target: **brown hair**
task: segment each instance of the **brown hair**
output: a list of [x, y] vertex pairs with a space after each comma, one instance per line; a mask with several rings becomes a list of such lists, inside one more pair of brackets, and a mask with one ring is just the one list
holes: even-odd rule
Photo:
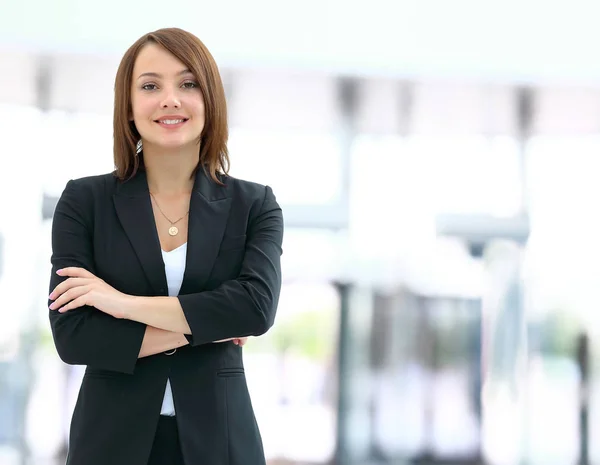
[[199, 163], [194, 172], [201, 168], [218, 184], [223, 184], [218, 178], [219, 173], [228, 174], [230, 164], [227, 146], [228, 135], [227, 112], [225, 94], [219, 71], [214, 59], [204, 44], [193, 34], [178, 28], [165, 28], [146, 34], [137, 40], [125, 53], [118, 68], [115, 81], [115, 96], [113, 126], [114, 136], [114, 151], [115, 175], [123, 181], [134, 176], [139, 168], [143, 166], [143, 151], [138, 149], [138, 144], [141, 139], [133, 121], [128, 120], [131, 113], [131, 87], [134, 64], [141, 49], [149, 43], [157, 43], [185, 64], [197, 80], [204, 99], [205, 109], [205, 124], [200, 137], [201, 141]]

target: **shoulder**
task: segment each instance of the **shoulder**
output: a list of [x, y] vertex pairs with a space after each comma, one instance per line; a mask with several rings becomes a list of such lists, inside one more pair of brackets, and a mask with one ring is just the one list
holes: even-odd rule
[[58, 216], [74, 219], [88, 226], [92, 224], [93, 213], [99, 199], [106, 195], [111, 190], [106, 187], [117, 183], [117, 178], [111, 173], [106, 174], [70, 179], [66, 184], [54, 210], [54, 219]]
[[221, 178], [234, 199], [251, 203], [258, 203], [262, 204], [267, 198], [274, 197], [273, 191], [270, 186], [242, 179], [227, 175]]
[[268, 217], [279, 223], [283, 223], [282, 214], [282, 210], [270, 186], [233, 177], [228, 176], [221, 179], [226, 185], [232, 199], [234, 209], [245, 212], [249, 217], [251, 222], [260, 218], [264, 218]]
[[87, 190], [96, 191], [100, 189], [104, 189], [113, 187], [117, 185], [118, 180], [114, 173], [108, 173], [71, 179], [66, 186], [81, 190]]
[[111, 171], [111, 173], [75, 178], [68, 181], [61, 196], [66, 197], [73, 197], [79, 203], [89, 203], [97, 199], [113, 194], [118, 183], [118, 179]]
[[112, 173], [103, 174], [71, 179], [67, 182], [65, 186], [58, 202], [57, 207], [65, 207], [78, 212], [82, 216], [86, 216], [90, 214], [94, 206], [105, 201], [113, 195], [116, 186], [119, 180]]

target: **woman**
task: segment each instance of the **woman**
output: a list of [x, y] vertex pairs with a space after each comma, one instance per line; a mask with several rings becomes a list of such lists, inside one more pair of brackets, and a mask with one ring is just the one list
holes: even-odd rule
[[282, 212], [270, 188], [228, 177], [227, 114], [223, 87], [215, 61], [201, 41], [190, 33], [175, 28], [159, 30], [141, 37], [124, 55], [115, 78], [114, 143], [115, 173], [68, 181], [55, 210], [52, 231], [52, 274], [50, 282], [50, 322], [57, 351], [64, 362], [87, 366], [72, 419], [67, 464], [72, 465], [221, 465], [258, 465], [266, 462], [246, 383], [241, 348], [247, 337], [264, 334], [273, 324], [281, 285], [280, 257], [283, 232]]

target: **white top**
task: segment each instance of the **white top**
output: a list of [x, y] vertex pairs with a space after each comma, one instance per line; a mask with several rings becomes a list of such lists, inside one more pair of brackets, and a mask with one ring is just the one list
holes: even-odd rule
[[[162, 251], [163, 262], [164, 262], [169, 296], [177, 296], [180, 290], [185, 269], [187, 249], [187, 243], [169, 252]], [[161, 410], [161, 415], [175, 416], [175, 411], [170, 381], [167, 380], [166, 389]]]

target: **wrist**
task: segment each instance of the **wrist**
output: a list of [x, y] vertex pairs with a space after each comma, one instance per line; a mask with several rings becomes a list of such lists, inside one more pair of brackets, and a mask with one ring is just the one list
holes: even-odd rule
[[139, 300], [144, 297], [129, 295], [125, 295], [126, 298], [123, 305], [123, 319], [133, 320], [136, 313], [136, 311], [139, 306]]

